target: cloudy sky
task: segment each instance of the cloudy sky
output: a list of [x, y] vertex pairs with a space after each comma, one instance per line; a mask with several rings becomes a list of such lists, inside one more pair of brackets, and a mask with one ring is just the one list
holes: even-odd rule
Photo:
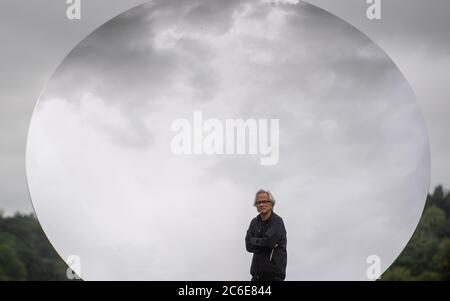
[[[0, 52], [0, 99], [0, 177], [0, 205], [8, 214], [17, 210], [28, 212], [32, 210], [27, 191], [25, 172], [25, 143], [29, 121], [37, 98], [46, 82], [63, 58], [80, 40], [106, 21], [125, 10], [146, 1], [89, 1], [83, 4], [83, 19], [79, 22], [70, 22], [64, 18], [65, 3], [48, 0], [35, 1], [5, 0], [0, 5], [0, 34], [3, 42]], [[446, 30], [449, 26], [446, 13], [450, 8], [448, 1], [434, 0], [431, 6], [429, 1], [404, 0], [383, 2], [383, 21], [369, 21], [365, 19], [365, 1], [349, 0], [336, 1], [330, 0], [315, 0], [310, 2], [337, 14], [366, 33], [389, 54], [412, 85], [418, 98], [420, 108], [424, 114], [431, 145], [432, 163], [431, 185], [450, 183], [447, 171], [450, 162], [447, 155], [450, 149], [449, 139], [445, 133], [448, 128], [448, 103], [446, 99], [450, 88], [444, 81], [448, 76], [450, 62], [449, 41]], [[125, 109], [121, 106], [116, 113], [124, 111], [137, 122], [125, 125], [127, 129], [132, 129], [131, 136], [123, 135], [120, 129], [116, 129], [108, 138], [117, 145], [127, 145], [129, 149], [141, 150], [151, 146], [152, 142], [141, 119], [146, 119], [142, 112], [132, 110], [132, 102]], [[190, 84], [211, 87], [210, 91], [204, 89], [194, 97], [198, 99], [213, 97], [214, 81], [200, 76], [191, 80]], [[217, 34], [227, 26], [226, 14], [214, 16], [214, 20], [221, 20], [220, 24], [210, 29]], [[112, 75], [118, 66], [102, 65], [102, 58], [92, 68], [102, 68]], [[102, 103], [99, 98], [83, 98], [96, 106], [100, 113]], [[226, 164], [216, 166], [223, 176], [231, 177]], [[254, 212], [243, 210], [243, 221]], [[133, 66], [150, 76], [144, 66]], [[130, 74], [129, 81], [135, 84], [136, 74]], [[123, 85], [125, 80], [115, 79], [114, 84]], [[108, 117], [116, 121], [117, 115], [112, 111]], [[154, 79], [146, 84], [157, 88]], [[123, 95], [113, 95], [110, 100], [123, 97]], [[117, 31], [127, 31], [123, 26], [118, 26]], [[210, 73], [206, 70], [197, 70], [199, 74]], [[331, 257], [330, 264], [340, 264]], [[338, 37], [346, 40], [340, 32], [332, 41]], [[163, 62], [165, 57], [158, 57], [158, 62]], [[71, 62], [78, 61], [75, 53]], [[374, 78], [382, 70], [375, 70]], [[83, 68], [76, 71], [82, 75]], [[76, 77], [68, 82], [77, 82]], [[237, 175], [239, 180], [246, 175]], [[91, 120], [96, 121], [95, 116], [90, 116]], [[283, 212], [283, 207], [279, 206], [279, 211]], [[90, 110], [88, 115], [97, 112]], [[109, 36], [106, 28], [104, 35]], [[97, 128], [106, 128], [97, 124]], [[254, 189], [249, 187], [249, 194]], [[245, 276], [246, 269], [241, 271]]]
[[[400, 252], [413, 231], [421, 212], [429, 181], [429, 152], [425, 125], [411, 88], [390, 59], [372, 42], [353, 27], [322, 10], [307, 4], [271, 3], [251, 1], [156, 1], [128, 12], [102, 26], [70, 52], [42, 93], [30, 127], [27, 154], [29, 185], [36, 212], [46, 233], [63, 258], [74, 253], [82, 258], [82, 275], [87, 279], [247, 279], [250, 257], [243, 249], [243, 234], [255, 212], [251, 205], [253, 192], [262, 187], [271, 188], [278, 199], [277, 211], [285, 220], [289, 237], [288, 279], [366, 279], [367, 257], [373, 254], [380, 256], [385, 269]], [[207, 118], [276, 118], [280, 120], [280, 162], [274, 166], [260, 166], [259, 159], [249, 156], [176, 156], [170, 152], [170, 122], [178, 118], [192, 118], [193, 110], [202, 110]]]
[[[5, 0], [0, 3], [0, 35], [3, 42], [0, 51], [0, 167], [0, 207], [10, 214], [16, 211], [30, 212], [32, 209], [27, 190], [24, 159], [27, 130], [33, 109], [40, 92], [54, 70], [65, 56], [80, 40], [106, 21], [129, 8], [145, 2], [144, 0], [96, 0], [84, 1], [82, 21], [72, 22], [65, 18], [66, 5], [64, 1], [41, 0], [37, 1], [17, 0]], [[445, 0], [433, 0], [432, 5], [427, 0], [409, 0], [383, 1], [382, 20], [368, 21], [365, 16], [366, 1], [354, 0], [309, 0], [308, 2], [328, 10], [354, 25], [368, 35], [394, 60], [411, 84], [418, 98], [419, 104], [426, 121], [431, 148], [432, 159], [431, 188], [438, 184], [448, 185], [450, 178], [448, 171], [450, 164], [450, 140], [446, 132], [449, 127], [448, 114], [450, 110], [447, 97], [450, 93], [450, 87], [446, 82], [450, 68], [450, 44], [447, 29], [450, 25], [447, 13], [450, 9], [450, 3]]]

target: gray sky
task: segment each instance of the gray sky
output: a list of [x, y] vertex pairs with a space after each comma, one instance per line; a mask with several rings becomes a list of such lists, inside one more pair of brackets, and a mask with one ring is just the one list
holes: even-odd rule
[[[420, 216], [429, 181], [428, 143], [422, 117], [410, 87], [390, 59], [374, 44], [350, 25], [315, 7], [303, 4], [259, 4], [255, 1], [193, 1], [156, 2], [131, 11], [109, 22], [87, 38], [72, 51], [48, 84], [37, 107], [30, 130], [27, 169], [36, 212], [46, 233], [63, 258], [74, 253], [82, 258], [82, 273], [86, 279], [230, 279], [247, 280], [250, 256], [243, 249], [243, 234], [256, 210], [250, 206], [252, 194], [262, 186], [272, 189], [279, 201], [275, 210], [285, 219], [288, 230], [288, 280], [325, 279], [366, 279], [366, 257], [372, 254], [380, 255], [385, 268], [394, 260], [410, 237]], [[262, 166], [251, 156], [175, 156], [170, 151], [170, 122], [177, 118], [191, 118], [195, 109], [203, 110], [208, 118], [280, 118], [280, 162], [274, 166]]]
[[[65, 18], [65, 1], [41, 0], [37, 1], [15, 0], [5, 0], [0, 2], [0, 35], [3, 42], [0, 51], [0, 172], [0, 207], [10, 214], [16, 211], [28, 212], [32, 210], [27, 190], [24, 159], [26, 138], [29, 121], [37, 98], [44, 85], [56, 67], [70, 50], [84, 37], [100, 25], [116, 15], [145, 1], [141, 0], [95, 0], [83, 1], [83, 10], [82, 21], [72, 22]], [[450, 68], [448, 29], [450, 25], [447, 13], [450, 9], [450, 3], [445, 0], [407, 0], [383, 1], [382, 20], [370, 21], [365, 18], [366, 1], [356, 0], [309, 0], [308, 2], [328, 10], [354, 25], [365, 33], [379, 45], [395, 62], [411, 84], [418, 98], [419, 104], [426, 121], [431, 146], [432, 162], [431, 187], [441, 184], [448, 186], [450, 182], [448, 171], [450, 164], [450, 140], [446, 132], [449, 127], [448, 114], [450, 110], [447, 97], [450, 93], [450, 86], [446, 83]]]

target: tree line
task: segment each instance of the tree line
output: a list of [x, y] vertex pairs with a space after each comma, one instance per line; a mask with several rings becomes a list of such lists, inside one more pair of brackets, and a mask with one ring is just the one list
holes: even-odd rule
[[432, 194], [428, 194], [425, 208], [417, 228], [407, 245], [396, 260], [381, 277], [381, 280], [414, 281], [450, 281], [450, 193], [444, 190], [442, 186], [437, 186]]

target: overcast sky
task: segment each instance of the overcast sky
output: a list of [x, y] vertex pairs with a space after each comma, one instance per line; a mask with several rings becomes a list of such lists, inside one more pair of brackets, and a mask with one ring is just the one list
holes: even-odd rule
[[[410, 237], [421, 213], [429, 181], [429, 148], [424, 122], [411, 88], [395, 65], [377, 46], [351, 26], [320, 9], [304, 4], [270, 4], [257, 1], [157, 1], [124, 14], [101, 27], [76, 47], [58, 69], [42, 94], [30, 127], [28, 158], [29, 185], [37, 214], [46, 233], [63, 258], [74, 253], [82, 258], [82, 274], [87, 279], [229, 279], [246, 280], [251, 257], [243, 248], [243, 237], [255, 210], [251, 205], [254, 192], [261, 187], [271, 189], [278, 199], [276, 210], [285, 220], [288, 231], [288, 279], [366, 279], [366, 257], [372, 254], [380, 255], [384, 269], [394, 260]], [[280, 122], [280, 162], [274, 166], [260, 166], [258, 158], [247, 156], [176, 156], [170, 152], [170, 122], [177, 118], [192, 118], [193, 110], [202, 110], [207, 118], [278, 118]]]

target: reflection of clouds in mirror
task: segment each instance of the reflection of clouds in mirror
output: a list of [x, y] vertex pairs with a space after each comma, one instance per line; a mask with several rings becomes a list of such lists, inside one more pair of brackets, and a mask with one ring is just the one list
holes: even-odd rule
[[[279, 201], [275, 209], [284, 219], [289, 234], [287, 280], [324, 279], [366, 279], [366, 256], [377, 253], [385, 264], [394, 260], [408, 240], [419, 217], [428, 187], [429, 160], [426, 133], [411, 90], [390, 60], [364, 36], [344, 22], [312, 6], [279, 2], [275, 5], [256, 1], [216, 1], [155, 1], [130, 11], [108, 22], [76, 47], [58, 69], [41, 98], [30, 128], [27, 155], [27, 171], [33, 203], [44, 230], [61, 254], [78, 254], [83, 261], [83, 274], [86, 279], [224, 279], [248, 280], [250, 263], [243, 241], [249, 220], [255, 213], [251, 198], [257, 188], [266, 187], [277, 195]], [[170, 150], [172, 120], [191, 115], [195, 109], [215, 118], [276, 118], [280, 120], [280, 151], [278, 165], [261, 166], [257, 158], [246, 156], [175, 156]]]

